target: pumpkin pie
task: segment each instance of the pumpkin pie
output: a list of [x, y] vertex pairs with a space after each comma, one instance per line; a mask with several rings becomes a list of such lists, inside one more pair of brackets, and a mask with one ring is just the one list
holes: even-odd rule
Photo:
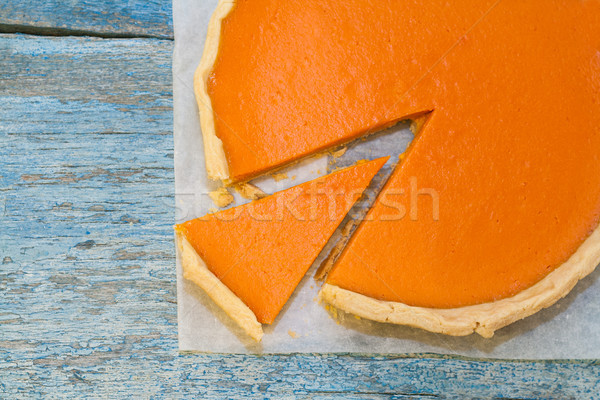
[[362, 194], [387, 158], [382, 158], [359, 164], [244, 205], [204, 216], [175, 226], [184, 277], [200, 287], [236, 322], [254, 339], [260, 340], [263, 333], [261, 324], [271, 324], [275, 319], [328, 240], [354, 203]]
[[387, 322], [407, 324], [458, 336], [475, 331], [487, 337], [500, 327], [538, 311], [565, 295], [580, 278], [591, 272], [600, 259], [600, 77], [600, 2], [552, 0], [369, 2], [360, 0], [305, 2], [265, 0], [222, 1], [211, 22], [204, 56], [195, 76], [195, 87], [201, 114], [208, 173], [212, 178], [233, 182], [245, 180], [389, 126], [403, 119], [419, 117], [422, 127], [376, 203], [339, 258], [322, 291], [322, 298], [338, 307], [364, 317]]

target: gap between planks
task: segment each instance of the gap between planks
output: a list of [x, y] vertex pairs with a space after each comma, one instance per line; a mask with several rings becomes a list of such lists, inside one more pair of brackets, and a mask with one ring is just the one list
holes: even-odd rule
[[47, 27], [38, 27], [26, 25], [0, 23], [0, 33], [9, 34], [25, 34], [39, 36], [66, 37], [93, 37], [111, 39], [133, 39], [142, 38], [172, 41], [175, 39], [172, 36], [139, 34], [120, 32], [100, 32], [67, 28]]

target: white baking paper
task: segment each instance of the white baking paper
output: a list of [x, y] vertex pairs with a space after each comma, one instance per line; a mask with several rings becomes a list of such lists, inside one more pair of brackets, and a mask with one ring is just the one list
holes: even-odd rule
[[[549, 308], [500, 330], [490, 340], [474, 335], [463, 337], [450, 337], [413, 328], [374, 323], [341, 313], [335, 318], [316, 300], [319, 284], [312, 278], [320, 259], [315, 263], [273, 325], [265, 327], [265, 336], [260, 344], [253, 343], [202, 291], [182, 278], [180, 264], [177, 260], [179, 350], [224, 353], [354, 352], [359, 353], [438, 353], [480, 357], [526, 359], [573, 358], [600, 358], [600, 269], [581, 281], [568, 296]], [[203, 148], [197, 108], [193, 90], [193, 73], [201, 58], [209, 19], [217, 4], [217, 0], [174, 0], [173, 5], [175, 36], [175, 48], [173, 62], [176, 210], [176, 220], [180, 222], [206, 214], [213, 205], [206, 194], [216, 186], [207, 179], [204, 165]], [[359, 159], [398, 154], [404, 150], [412, 137], [406, 124], [402, 124], [374, 138], [354, 145], [337, 162], [336, 167], [348, 165]], [[296, 176], [296, 180], [289, 179], [277, 182], [268, 176], [256, 182], [259, 187], [271, 193], [317, 177], [327, 172], [331, 156], [305, 161], [287, 173], [289, 177]], [[390, 161], [375, 184], [379, 186], [392, 166]], [[236, 206], [245, 202], [236, 196]], [[336, 234], [324, 252], [333, 244]]]

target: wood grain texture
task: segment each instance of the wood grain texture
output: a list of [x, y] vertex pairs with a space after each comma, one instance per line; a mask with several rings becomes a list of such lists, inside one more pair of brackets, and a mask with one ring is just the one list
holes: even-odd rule
[[150, 37], [168, 39], [173, 39], [173, 32], [170, 0], [64, 0], [9, 0], [0, 2], [0, 32], [17, 32], [47, 35], [85, 35], [109, 37]]
[[308, 354], [254, 356], [177, 353], [176, 285], [173, 238], [174, 202], [170, 42], [150, 39], [114, 40], [83, 38], [48, 38], [0, 34], [0, 179], [0, 398], [245, 398], [249, 396], [265, 398], [358, 399], [445, 398], [595, 398], [600, 392], [600, 361], [561, 361], [527, 362], [474, 360], [430, 355], [401, 356]]

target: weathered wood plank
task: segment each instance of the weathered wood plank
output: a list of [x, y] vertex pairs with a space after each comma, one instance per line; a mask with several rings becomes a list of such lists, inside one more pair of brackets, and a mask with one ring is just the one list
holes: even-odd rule
[[0, 32], [12, 32], [35, 33], [45, 35], [91, 35], [109, 37], [152, 37], [168, 39], [173, 39], [172, 9], [170, 0], [130, 0], [126, 1], [106, 0], [82, 0], [72, 1], [50, 0], [5, 0], [0, 2]]
[[168, 133], [172, 132], [171, 61], [172, 42], [155, 40], [112, 40], [81, 38], [49, 38], [21, 35], [0, 35], [0, 108], [1, 112], [0, 131], [10, 133], [60, 133], [66, 130], [80, 134], [103, 132], [125, 132]]
[[158, 40], [106, 40], [83, 38], [44, 38], [24, 36], [0, 36], [0, 193], [0, 398], [139, 398], [221, 397], [308, 398], [394, 399], [409, 398], [594, 398], [600, 391], [600, 363], [596, 361], [525, 362], [472, 360], [428, 355], [414, 356], [333, 355], [276, 355], [262, 356], [181, 354], [177, 353], [176, 298], [172, 225], [174, 218], [170, 43]]

